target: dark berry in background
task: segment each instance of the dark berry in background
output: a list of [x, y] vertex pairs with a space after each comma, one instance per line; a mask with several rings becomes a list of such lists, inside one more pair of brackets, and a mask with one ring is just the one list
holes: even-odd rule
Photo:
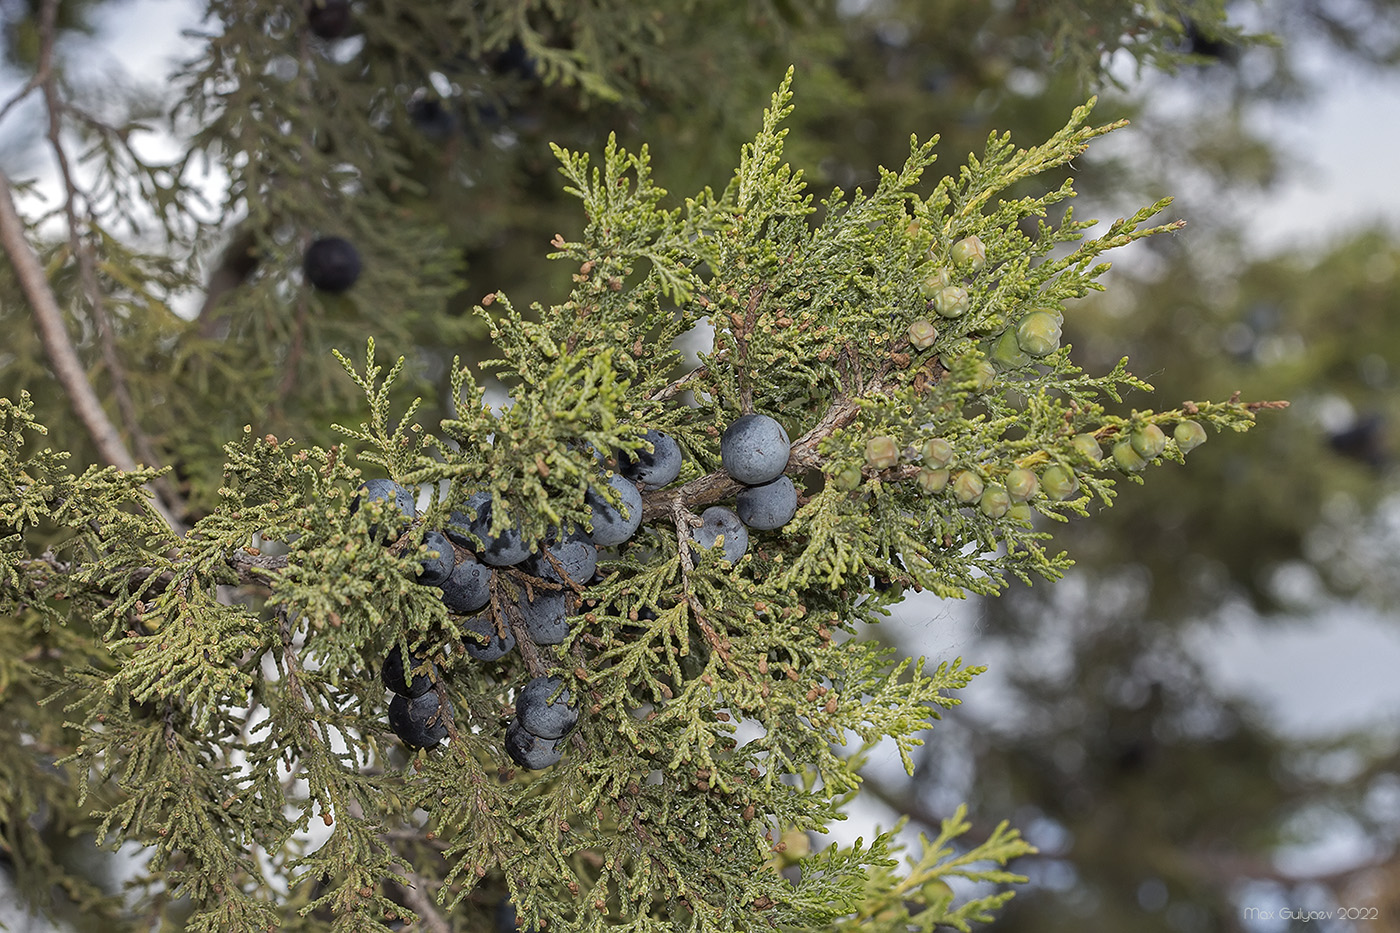
[[324, 237], [313, 242], [305, 253], [303, 267], [306, 280], [317, 289], [333, 293], [345, 292], [355, 284], [362, 271], [361, 258], [356, 248], [346, 239], [339, 237]]
[[312, 33], [323, 39], [332, 40], [344, 37], [349, 31], [352, 20], [349, 0], [307, 0], [306, 5], [307, 24]]
[[408, 105], [408, 115], [413, 125], [427, 139], [433, 142], [442, 142], [450, 138], [458, 129], [458, 120], [445, 102], [438, 98], [425, 96], [413, 99]]

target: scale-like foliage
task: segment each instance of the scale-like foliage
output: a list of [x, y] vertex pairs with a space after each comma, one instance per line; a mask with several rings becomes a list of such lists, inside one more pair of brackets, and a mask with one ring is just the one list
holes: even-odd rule
[[[997, 592], [1007, 576], [1056, 578], [1068, 558], [1045, 551], [1036, 518], [1086, 514], [1093, 497], [1109, 505], [1120, 475], [1138, 479], [1135, 461], [1092, 456], [1156, 425], [1247, 429], [1257, 406], [1232, 401], [1117, 414], [1123, 388], [1149, 389], [1122, 364], [1102, 376], [1080, 371], [1068, 346], [1013, 354], [997, 347], [1029, 314], [1065, 315], [1106, 270], [1102, 253], [1175, 225], [1147, 226], [1161, 202], [1084, 241], [1088, 225], [1053, 210], [1074, 193], [1068, 182], [1039, 196], [1003, 197], [1007, 187], [1072, 160], [1099, 134], [1085, 106], [1047, 143], [1024, 150], [998, 135], [958, 175], [924, 186], [935, 146], [912, 140], [907, 162], [865, 190], [815, 201], [782, 152], [791, 94], [785, 80], [730, 184], [666, 209], [643, 152], [556, 153], [588, 220], [580, 241], [556, 240], [554, 258], [577, 264], [570, 295], [525, 317], [500, 293], [483, 308], [512, 404], [494, 411], [468, 365], [454, 367], [451, 416], [430, 427], [394, 405], [402, 367], [340, 358], [371, 414], [333, 447], [251, 434], [228, 446], [219, 504], [180, 539], [143, 502], [147, 474], [67, 473], [62, 456], [40, 448], [28, 400], [3, 401], [0, 443], [1, 611], [54, 624], [92, 620], [105, 642], [49, 667], [69, 720], [66, 764], [91, 785], [100, 838], [149, 847], [138, 902], [158, 915], [187, 900], [186, 928], [379, 930], [416, 912], [457, 929], [487, 929], [496, 902], [508, 897], [526, 927], [602, 931], [958, 927], [987, 919], [1008, 890], [957, 901], [946, 877], [1000, 886], [1019, 880], [1003, 866], [1031, 849], [1007, 828], [960, 853], [961, 813], [903, 869], [893, 863], [893, 837], [786, 858], [787, 840], [829, 827], [859, 785], [864, 749], [890, 741], [911, 769], [910, 750], [980, 669], [899, 658], [865, 633], [906, 586], [953, 596]], [[490, 493], [492, 536], [514, 529], [537, 551], [565, 531], [594, 528], [616, 458], [643, 449], [648, 428], [670, 433], [687, 454], [679, 481], [644, 493], [641, 529], [624, 545], [600, 549], [597, 576], [563, 585], [519, 568], [496, 568], [487, 617], [520, 648], [493, 664], [464, 657], [464, 620], [417, 580], [425, 532], [450, 527], [475, 493]], [[718, 437], [741, 412], [773, 415], [793, 439], [786, 471], [802, 491], [797, 516], [777, 531], [752, 531], [749, 552], [734, 564], [690, 539], [699, 512], [743, 489], [722, 470]], [[517, 689], [544, 674], [561, 678], [581, 716], [555, 767], [517, 770], [504, 748]], [[432, 661], [447, 741], [415, 754], [390, 734], [378, 667], [396, 644]], [[562, 645], [534, 644], [519, 605], [549, 593], [564, 593], [572, 612]], [[415, 521], [396, 524], [394, 506], [356, 494], [365, 476], [383, 476], [420, 491]], [[692, 329], [714, 335], [697, 368], [686, 372], [673, 341]], [[1184, 459], [1171, 438], [1145, 461]], [[38, 554], [27, 543], [34, 527], [58, 543]]]

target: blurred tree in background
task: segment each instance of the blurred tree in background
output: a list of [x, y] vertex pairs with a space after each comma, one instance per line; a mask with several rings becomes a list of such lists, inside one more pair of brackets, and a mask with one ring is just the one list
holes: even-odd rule
[[[1066, 321], [1066, 339], [1099, 364], [1128, 355], [1165, 398], [1236, 391], [1292, 399], [1291, 409], [1263, 427], [1249, 451], [1204, 450], [1190, 470], [1120, 495], [1113, 509], [1055, 531], [1078, 565], [1055, 587], [1018, 588], [977, 608], [977, 639], [958, 650], [997, 659], [1008, 690], [980, 713], [964, 708], [949, 715], [949, 739], [925, 748], [919, 776], [907, 785], [876, 786], [897, 811], [934, 815], [968, 794], [984, 818], [1013, 811], [1043, 852], [1028, 895], [1010, 904], [997, 929], [1047, 931], [1094, 929], [1175, 930], [1400, 929], [1399, 735], [1380, 718], [1375, 731], [1319, 737], [1283, 734], [1272, 711], [1225, 691], [1208, 662], [1225, 632], [1244, 628], [1261, 640], [1311, 627], [1335, 629], [1338, 615], [1393, 616], [1396, 600], [1394, 458], [1396, 454], [1397, 246], [1392, 231], [1372, 228], [1268, 256], [1249, 243], [1248, 202], [1289, 181], [1291, 152], [1257, 131], [1261, 109], [1298, 104], [1326, 88], [1311, 84], [1299, 58], [1325, 50], [1332, 68], [1384, 73], [1395, 63], [1400, 11], [1387, 3], [1234, 6], [1240, 21], [1273, 37], [1264, 45], [1186, 35], [1196, 59], [1166, 74], [1149, 75], [1113, 96], [1142, 133], [1127, 158], [1098, 167], [1128, 191], [1170, 189], [1191, 226], [1180, 236], [1151, 243], [1149, 260], [1129, 259], [1109, 294]], [[1277, 671], [1302, 704], [1327, 709], [1346, 673], [1323, 669]], [[1297, 856], [1347, 839], [1343, 862]], [[1331, 911], [1330, 922], [1281, 918], [1285, 909]]]
[[[1394, 453], [1397, 247], [1386, 232], [1362, 233], [1320, 255], [1252, 256], [1221, 193], [1264, 190], [1283, 179], [1288, 155], [1249, 119], [1255, 107], [1315, 94], [1295, 65], [1296, 42], [1324, 37], [1333, 54], [1384, 70], [1396, 60], [1397, 10], [1381, 2], [1225, 6], [1213, 3], [726, 2], [596, 6], [587, 16], [558, 3], [354, 4], [345, 23], [308, 36], [300, 7], [216, 1], [202, 25], [210, 51], [183, 75], [211, 99], [165, 100], [147, 88], [123, 94], [68, 73], [90, 19], [105, 4], [0, 2], [7, 56], [19, 80], [50, 66], [64, 76], [63, 141], [134, 186], [98, 192], [104, 203], [128, 203], [140, 230], [97, 230], [68, 246], [79, 258], [53, 282], [80, 324], [79, 348], [104, 399], [127, 387], [115, 408], [142, 461], [176, 465], [167, 500], [188, 521], [210, 509], [221, 480], [222, 452], [208, 440], [255, 430], [330, 444], [329, 425], [358, 421], [363, 403], [328, 354], [373, 332], [412, 361], [402, 390], [445, 406], [451, 357], [478, 358], [470, 306], [500, 288], [521, 308], [567, 290], [569, 271], [539, 263], [556, 233], [574, 240], [581, 224], [545, 142], [597, 152], [611, 131], [630, 147], [649, 142], [659, 184], [681, 193], [720, 182], [786, 67], [797, 64], [801, 100], [789, 144], [793, 163], [819, 167], [818, 185], [871, 186], [871, 166], [900, 164], [911, 132], [936, 133], [949, 170], [996, 130], [1042, 140], [1091, 92], [1105, 95], [1097, 116], [1132, 118], [1134, 140], [1073, 167], [1081, 186], [1109, 211], [1171, 193], [1191, 226], [1124, 270], [1103, 302], [1082, 302], [1066, 322], [1066, 338], [1098, 368], [1127, 355], [1167, 401], [1228, 395], [1295, 400], [1242, 448], [1210, 445], [1143, 488], [1122, 488], [1115, 509], [1053, 529], [1079, 565], [1063, 583], [1017, 590], [980, 608], [984, 643], [1011, 647], [1009, 715], [989, 723], [954, 713], [926, 752], [915, 782], [876, 787], [899, 810], [935, 827], [951, 800], [971, 799], [976, 821], [1012, 815], [1044, 852], [1021, 866], [1034, 880], [996, 925], [1001, 929], [1237, 930], [1261, 883], [1279, 901], [1376, 906], [1396, 929], [1400, 880], [1393, 847], [1400, 821], [1384, 804], [1400, 782], [1393, 736], [1356, 736], [1318, 744], [1275, 734], [1257, 712], [1218, 692], [1187, 639], [1232, 614], [1299, 619], [1343, 599], [1394, 605], [1397, 578], [1387, 506]], [[52, 376], [8, 267], [0, 268], [0, 397], [33, 388], [53, 447], [100, 459]], [[136, 144], [135, 123], [168, 112], [196, 170], [203, 150], [242, 141], [264, 155], [213, 181], [199, 227], [165, 226], [137, 205], [202, 196]], [[1360, 826], [1376, 845], [1371, 868], [1316, 879], [1286, 875], [1272, 859], [1318, 812]], [[326, 234], [354, 238], [365, 259], [363, 282], [340, 298], [284, 289], [308, 242]], [[17, 106], [4, 121], [10, 175], [53, 167], [48, 107]], [[262, 113], [257, 123], [231, 124], [218, 94], [246, 95]], [[78, 296], [120, 265], [137, 277], [101, 283], [107, 311], [91, 315]], [[43, 60], [45, 30], [65, 36], [52, 63]], [[1054, 188], [1065, 172], [1027, 182], [1031, 195]], [[337, 205], [349, 196], [360, 204], [351, 230]], [[128, 261], [96, 266], [96, 244]], [[904, 632], [888, 633], [913, 654], [926, 649]], [[221, 42], [262, 55], [220, 57]], [[960, 743], [974, 752], [969, 761], [943, 758]], [[305, 178], [321, 180], [309, 203]]]

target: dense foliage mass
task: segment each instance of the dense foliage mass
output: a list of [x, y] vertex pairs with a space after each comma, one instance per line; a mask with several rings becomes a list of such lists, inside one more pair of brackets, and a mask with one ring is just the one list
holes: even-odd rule
[[[1011, 861], [1033, 850], [1014, 830], [919, 817], [936, 834], [900, 863], [896, 831], [812, 854], [807, 842], [861, 792], [865, 754], [882, 743], [912, 767], [931, 724], [979, 669], [900, 657], [876, 626], [906, 592], [999, 595], [1007, 579], [1057, 578], [1070, 560], [1047, 544], [1046, 527], [1113, 502], [1117, 484], [1252, 420], [1258, 404], [1187, 402], [1157, 412], [1129, 408], [1152, 390], [1121, 361], [1092, 366], [1065, 338], [1112, 249], [1179, 225], [1151, 226], [1165, 200], [1114, 223], [1093, 240], [1069, 210], [1071, 162], [1102, 132], [1083, 107], [1058, 131], [1040, 106], [1029, 150], [984, 129], [980, 109], [950, 110], [1006, 74], [989, 66], [953, 93], [926, 94], [959, 147], [981, 150], [948, 178], [933, 171], [933, 141], [905, 144], [911, 97], [864, 108], [839, 103], [864, 82], [930, 89], [944, 78], [899, 72], [931, 39], [968, 27], [985, 61], [1045, 65], [1045, 54], [1016, 31], [1048, 32], [1082, 69], [1110, 50], [1053, 7], [972, 28], [965, 12], [930, 13], [903, 39], [871, 26], [875, 71], [833, 42], [857, 22], [820, 4], [688, 4], [647, 18], [630, 2], [596, 3], [576, 16], [504, 2], [394, 8], [366, 2], [211, 3], [199, 54], [176, 74], [173, 129], [191, 142], [174, 164], [149, 159], [139, 116], [70, 104], [52, 53], [71, 9], [48, 0], [27, 21], [39, 55], [32, 92], [66, 133], [49, 140], [61, 164], [73, 138], [86, 142], [85, 175], [65, 175], [67, 241], [49, 243], [35, 217], [0, 212], [6, 254], [0, 324], [14, 338], [0, 355], [0, 639], [0, 735], [31, 752], [0, 764], [3, 852], [37, 899], [59, 890], [87, 924], [194, 929], [396, 929], [416, 915], [424, 929], [552, 929], [967, 928], [1010, 898]], [[1091, 15], [1124, 25], [1114, 43], [1166, 59], [1162, 33], [1232, 37], [1214, 6], [1103, 4]], [[753, 104], [792, 59], [816, 94], [792, 114], [785, 80], [729, 183], [678, 202], [651, 175], [704, 179], [752, 130]], [[137, 856], [124, 895], [84, 860], [94, 840]], [[81, 410], [85, 381], [110, 398], [120, 430]], [[831, 137], [815, 179], [790, 167], [812, 148], [816, 125]], [[198, 176], [206, 161], [229, 178], [210, 213]], [[898, 124], [897, 144], [857, 145], [868, 121]], [[617, 117], [644, 149], [599, 137]], [[386, 372], [374, 346], [400, 357]]]
[[[68, 474], [60, 456], [39, 448], [27, 398], [5, 402], [6, 609], [58, 633], [73, 614], [95, 618], [106, 644], [90, 666], [65, 669], [56, 694], [78, 731], [65, 763], [100, 779], [100, 836], [151, 847], [151, 899], [188, 898], [191, 929], [263, 928], [327, 910], [339, 929], [374, 929], [411, 908], [387, 895], [393, 883], [431, 893], [450, 913], [494, 887], [530, 925], [688, 929], [815, 928], [880, 914], [893, 929], [904, 910], [958, 924], [1004, 898], [1000, 893], [955, 905], [935, 880], [947, 874], [1007, 881], [997, 865], [1028, 849], [1006, 831], [957, 860], [917, 857], [911, 874], [886, 873], [890, 837], [809, 855], [795, 884], [772, 861], [785, 832], [824, 829], [858, 785], [859, 748], [892, 740], [906, 758], [934, 714], [976, 669], [901, 660], [861, 634], [909, 586], [949, 595], [997, 592], [1006, 575], [1056, 577], [1067, 560], [1044, 549], [1031, 517], [1077, 514], [1150, 462], [1182, 458], [1208, 426], [1247, 428], [1254, 407], [1235, 401], [1114, 415], [1103, 407], [1126, 387], [1147, 388], [1121, 364], [1101, 377], [1077, 369], [1055, 326], [1069, 301], [1095, 287], [1101, 253], [1162, 229], [1144, 226], [1159, 203], [1085, 241], [1086, 222], [1042, 219], [1074, 192], [1068, 183], [1040, 197], [997, 198], [1008, 186], [1074, 157], [1108, 127], [1089, 127], [1087, 106], [1047, 144], [1023, 150], [998, 136], [958, 174], [919, 192], [934, 146], [914, 141], [908, 162], [873, 188], [814, 202], [782, 154], [785, 82], [729, 185], [665, 210], [644, 152], [557, 153], [590, 222], [579, 241], [556, 240], [554, 257], [578, 268], [568, 299], [525, 318], [499, 293], [484, 306], [512, 404], [493, 410], [468, 366], [453, 369], [453, 412], [431, 432], [389, 403], [396, 367], [342, 360], [370, 402], [371, 417], [330, 448], [253, 435], [231, 445], [219, 505], [181, 538], [140, 503], [149, 472]], [[748, 550], [705, 547], [701, 512], [736, 498]], [[644, 491], [626, 474], [656, 455], [664, 435], [683, 453], [676, 476]], [[685, 370], [675, 339], [707, 323], [714, 335], [697, 368]], [[594, 551], [575, 577], [553, 547], [570, 539]], [[444, 538], [454, 554], [440, 586], [423, 585]], [[795, 514], [765, 490], [780, 477], [800, 491]], [[479, 586], [454, 604], [452, 584], [464, 566]], [[36, 556], [25, 542], [35, 529], [52, 528], [50, 549]], [[515, 648], [479, 662], [467, 652], [511, 640]], [[313, 818], [330, 828], [307, 848]]]

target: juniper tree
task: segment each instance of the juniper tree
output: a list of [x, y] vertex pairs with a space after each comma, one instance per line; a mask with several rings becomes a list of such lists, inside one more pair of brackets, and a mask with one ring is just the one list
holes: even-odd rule
[[[570, 286], [526, 312], [495, 290], [472, 309], [492, 347], [469, 346], [451, 366], [443, 398], [411, 399], [431, 382], [406, 356], [384, 366], [375, 345], [412, 345], [428, 327], [448, 346], [478, 331], [432, 316], [456, 284], [439, 234], [406, 220], [388, 194], [410, 182], [397, 149], [368, 130], [391, 113], [323, 93], [338, 60], [288, 11], [228, 5], [206, 56], [187, 70], [198, 154], [247, 132], [254, 111], [290, 132], [259, 145], [262, 161], [232, 158], [229, 209], [250, 217], [256, 262], [226, 295], [210, 285], [193, 339], [161, 303], [194, 272], [132, 248], [104, 226], [149, 198], [172, 243], [204, 244], [186, 165], [154, 166], [100, 119], [88, 125], [111, 186], [63, 201], [72, 238], [37, 257], [9, 195], [0, 200], [0, 228], [16, 279], [42, 328], [50, 369], [77, 405], [91, 388], [65, 331], [59, 300], [76, 304], [105, 352], [103, 382], [172, 411], [150, 421], [117, 394], [125, 434], [182, 462], [186, 489], [132, 457], [98, 405], [83, 415], [102, 467], [44, 445], [58, 390], [49, 383], [4, 399], [0, 491], [8, 739], [31, 753], [7, 760], [4, 831], [15, 865], [36, 890], [56, 882], [93, 917], [194, 929], [386, 929], [415, 917], [428, 929], [487, 929], [504, 903], [530, 928], [968, 927], [1010, 897], [1011, 861], [1031, 849], [1009, 826], [969, 843], [960, 813], [902, 861], [893, 833], [804, 855], [803, 834], [828, 827], [859, 789], [862, 758], [876, 743], [893, 742], [904, 761], [979, 668], [898, 657], [869, 634], [908, 587], [952, 597], [998, 593], [1008, 579], [1057, 578], [1070, 559], [1046, 547], [1045, 523], [1088, 513], [1149, 464], [1182, 460], [1201, 430], [1246, 429], [1259, 405], [1232, 400], [1123, 411], [1123, 392], [1151, 390], [1123, 363], [1085, 373], [1059, 338], [1059, 322], [1108, 270], [1102, 254], [1180, 224], [1155, 222], [1161, 200], [1096, 235], [1068, 209], [1073, 183], [1030, 189], [1110, 129], [1080, 107], [1049, 140], [1023, 149], [1000, 133], [953, 175], [934, 177], [934, 141], [911, 140], [907, 159], [869, 188], [817, 197], [783, 154], [792, 93], [785, 78], [728, 184], [674, 203], [654, 181], [647, 148], [554, 149], [565, 191], [579, 203], [582, 233], [551, 243]], [[741, 555], [697, 534], [702, 515], [746, 492], [720, 456], [724, 430], [746, 413], [772, 417], [787, 431], [782, 473], [799, 493], [797, 514], [777, 528], [754, 528]], [[64, 863], [29, 816], [42, 806], [60, 829], [140, 846], [142, 873], [124, 902]], [[314, 238], [353, 232], [382, 263], [344, 290], [312, 291], [297, 268]], [[276, 423], [304, 427], [308, 439], [203, 420], [149, 435], [196, 411], [178, 388], [227, 391], [229, 411], [252, 412], [272, 393]], [[126, 321], [144, 317], [188, 350], [151, 349], [177, 376], [157, 383], [111, 351]], [[489, 583], [482, 606], [456, 611], [421, 577], [443, 550]], [[656, 431], [678, 442], [682, 473], [657, 489], [618, 476], [655, 449]], [[590, 548], [614, 513], [638, 528], [595, 552], [596, 571], [569, 573], [562, 542]], [[420, 676], [431, 681], [429, 709], [410, 733], [393, 710]], [[356, 302], [385, 302], [400, 321], [364, 342]], [[551, 597], [566, 607], [560, 642], [540, 636], [529, 612]], [[587, 83], [564, 53], [525, 42], [540, 68]], [[339, 377], [301, 365], [310, 350], [339, 343]], [[527, 560], [493, 564], [491, 541], [521, 540]], [[199, 479], [203, 443], [224, 460], [217, 483]], [[487, 374], [508, 389], [509, 405], [487, 404]], [[681, 352], [682, 336], [708, 335], [696, 362]], [[417, 491], [411, 507], [367, 480]], [[290, 44], [300, 51], [292, 78], [276, 57]], [[953, 897], [959, 877], [992, 886]], [[561, 703], [578, 723], [551, 728]]]

